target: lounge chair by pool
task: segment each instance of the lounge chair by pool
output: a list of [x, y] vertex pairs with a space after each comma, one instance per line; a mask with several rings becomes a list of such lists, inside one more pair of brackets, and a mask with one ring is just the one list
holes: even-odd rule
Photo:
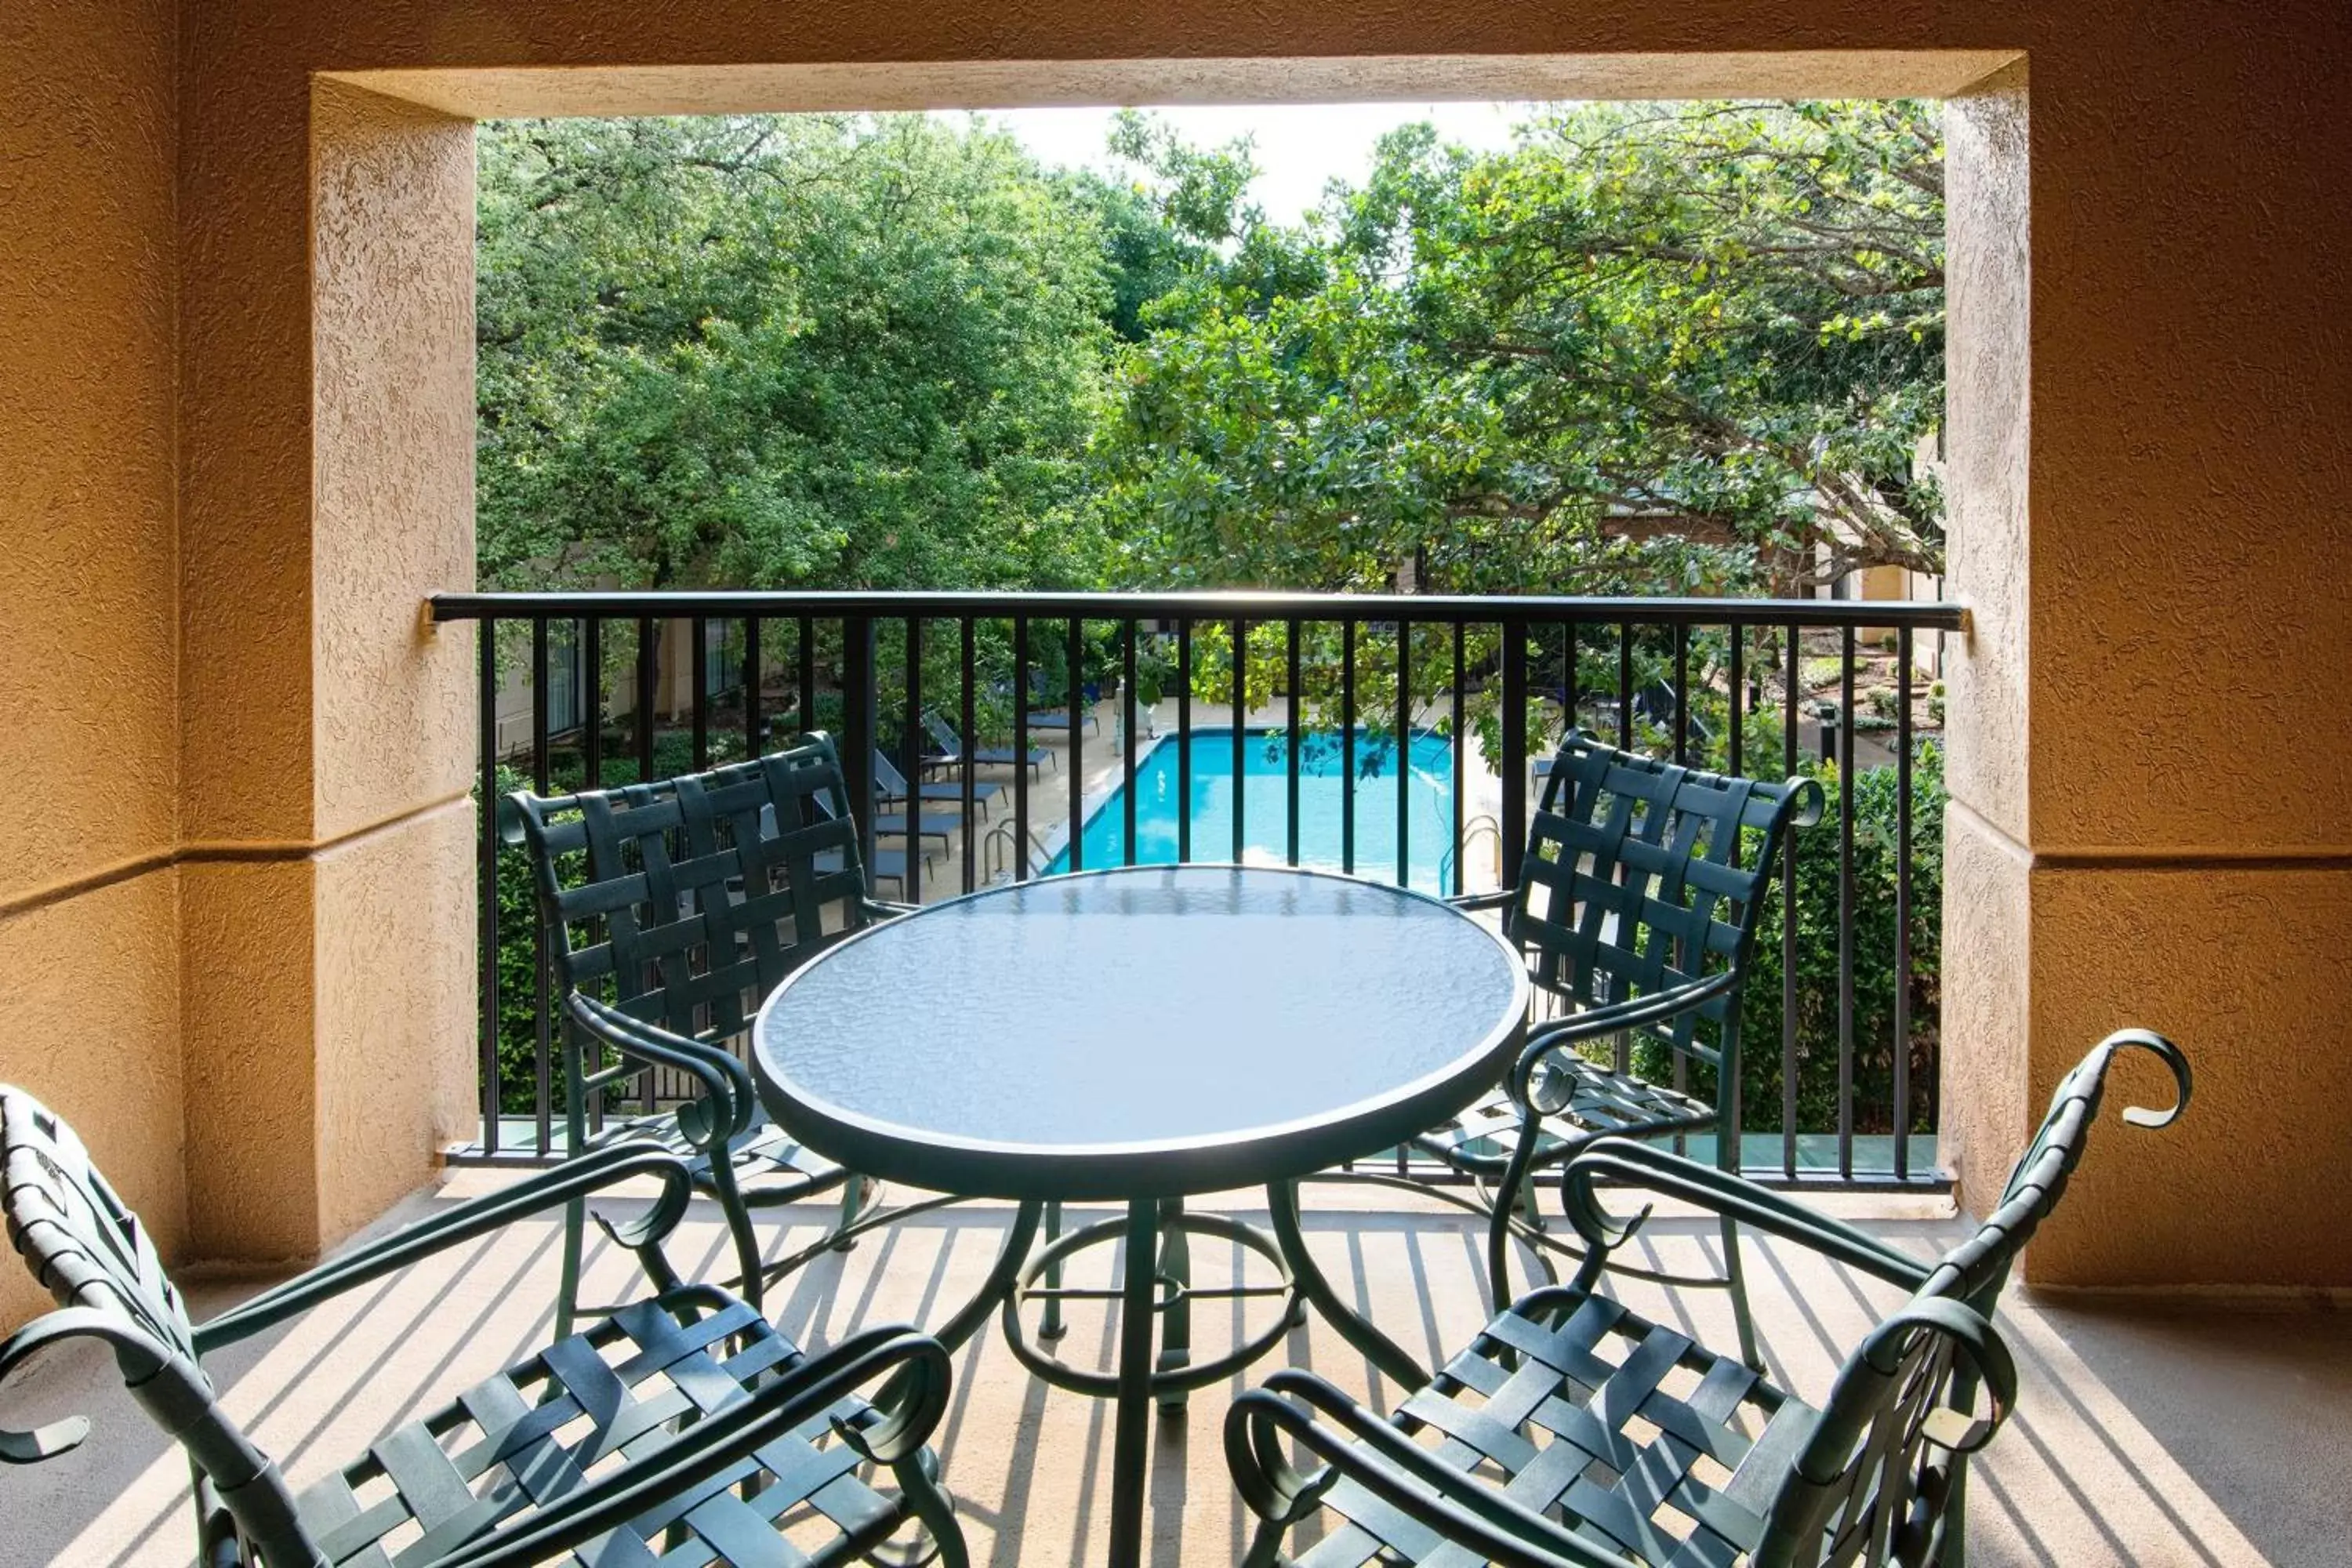
[[[949, 765], [964, 761], [964, 744], [956, 731], [936, 714], [925, 714], [922, 725], [937, 750], [924, 759], [928, 764]], [[971, 752], [971, 761], [982, 765], [1027, 766], [1034, 773], [1045, 764], [1054, 761], [1054, 753], [1044, 748], [1031, 747], [1024, 757], [1018, 757], [1008, 748], [981, 748]]]
[[[878, 747], [874, 752], [874, 778], [878, 806], [903, 806], [908, 794], [907, 779]], [[961, 805], [964, 793], [960, 780], [926, 781], [917, 786], [919, 797], [924, 804]], [[996, 782], [974, 780], [971, 798], [984, 818], [1002, 793], [1003, 786]]]

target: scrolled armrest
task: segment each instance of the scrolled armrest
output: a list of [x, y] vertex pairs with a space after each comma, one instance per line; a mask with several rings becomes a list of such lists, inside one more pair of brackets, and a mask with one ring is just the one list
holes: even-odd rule
[[565, 1559], [570, 1549], [618, 1529], [679, 1494], [703, 1485], [757, 1449], [824, 1413], [851, 1393], [897, 1370], [906, 1397], [880, 1423], [860, 1429], [834, 1419], [835, 1434], [862, 1455], [886, 1466], [912, 1462], [946, 1408], [952, 1377], [948, 1354], [937, 1341], [909, 1327], [889, 1326], [869, 1329], [802, 1363], [749, 1396], [702, 1419], [646, 1458], [578, 1489], [511, 1530], [486, 1537], [436, 1561], [431, 1568], [512, 1568]]
[[715, 1155], [727, 1142], [748, 1129], [757, 1108], [756, 1093], [748, 1069], [732, 1053], [721, 1047], [676, 1033], [635, 1017], [597, 998], [574, 990], [565, 1000], [566, 1011], [579, 1026], [614, 1048], [690, 1075], [699, 1083], [715, 1113], [707, 1117], [690, 1103], [678, 1107], [678, 1122], [692, 1142]]
[[633, 1178], [651, 1176], [662, 1182], [662, 1193], [644, 1216], [621, 1225], [598, 1216], [599, 1223], [615, 1241], [637, 1253], [657, 1289], [673, 1289], [677, 1282], [658, 1249], [686, 1212], [694, 1192], [688, 1168], [675, 1155], [650, 1141], [627, 1141], [587, 1152], [558, 1166], [362, 1245], [214, 1318], [195, 1329], [194, 1342], [200, 1354], [248, 1337], [336, 1295], [467, 1240]]
[[1562, 1205], [1570, 1222], [1594, 1252], [1612, 1251], [1632, 1237], [1648, 1216], [1648, 1207], [1626, 1223], [1615, 1220], [1601, 1205], [1596, 1188], [1604, 1182], [1638, 1188], [1695, 1205], [1792, 1243], [1904, 1289], [1916, 1291], [1925, 1285], [1933, 1268], [1853, 1227], [1738, 1176], [1639, 1141], [1613, 1137], [1598, 1141], [1568, 1161], [1561, 1173]]
[[1532, 1107], [1532, 1080], [1549, 1057], [1587, 1040], [1664, 1021], [1731, 992], [1740, 978], [1737, 971], [1724, 970], [1704, 978], [1584, 1010], [1568, 1017], [1539, 1025], [1531, 1029], [1511, 1072], [1509, 1089], [1513, 1100], [1523, 1109]]
[[[1290, 1525], [1310, 1511], [1334, 1479], [1342, 1475], [1444, 1538], [1507, 1568], [1622, 1568], [1621, 1559], [1602, 1552], [1503, 1495], [1499, 1490], [1444, 1465], [1433, 1454], [1315, 1374], [1294, 1369], [1276, 1373], [1264, 1386], [1242, 1395], [1229, 1410], [1224, 1429], [1225, 1453], [1237, 1487], [1252, 1510], [1273, 1524]], [[1302, 1477], [1282, 1456], [1277, 1437], [1286, 1434], [1324, 1463], [1322, 1473]]]

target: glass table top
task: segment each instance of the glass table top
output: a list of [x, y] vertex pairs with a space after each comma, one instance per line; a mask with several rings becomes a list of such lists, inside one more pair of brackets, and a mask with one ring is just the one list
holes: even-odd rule
[[1496, 934], [1440, 902], [1391, 887], [1291, 869], [1194, 866], [1132, 868], [1033, 881], [942, 904], [877, 927], [826, 953], [779, 988], [761, 1015], [755, 1036], [758, 1069], [781, 1120], [794, 1126], [797, 1110], [906, 1137], [1065, 1153], [1245, 1140], [1402, 1098], [1448, 1076], [1491, 1082], [1517, 1036], [1526, 1004], [1524, 971]]

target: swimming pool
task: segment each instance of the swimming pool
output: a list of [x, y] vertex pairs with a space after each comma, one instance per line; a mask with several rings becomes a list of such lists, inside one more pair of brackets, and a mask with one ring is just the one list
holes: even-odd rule
[[[1450, 880], [1454, 801], [1452, 747], [1447, 738], [1425, 731], [1413, 734], [1406, 794], [1410, 886], [1430, 892], [1446, 891]], [[1304, 866], [1340, 870], [1345, 864], [1343, 751], [1339, 735], [1325, 731], [1303, 736], [1299, 772], [1299, 857]], [[1354, 868], [1359, 875], [1392, 880], [1399, 862], [1394, 743], [1359, 731], [1356, 750]], [[1276, 864], [1286, 862], [1288, 737], [1283, 729], [1245, 731], [1241, 787], [1247, 861]], [[1192, 850], [1195, 861], [1230, 858], [1234, 793], [1232, 729], [1195, 729], [1190, 737]], [[1136, 779], [1137, 864], [1177, 862], [1180, 803], [1179, 742], [1168, 737], [1138, 762]], [[1095, 870], [1125, 863], [1122, 786], [1115, 787], [1087, 818], [1081, 841], [1084, 867]], [[1045, 868], [1049, 875], [1071, 869], [1066, 846]]]

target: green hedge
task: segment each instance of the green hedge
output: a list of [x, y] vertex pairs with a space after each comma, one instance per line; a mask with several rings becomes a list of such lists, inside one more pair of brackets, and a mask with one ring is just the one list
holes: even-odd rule
[[[1863, 1134], [1894, 1131], [1895, 1000], [1903, 979], [1895, 969], [1899, 805], [1897, 769], [1891, 766], [1858, 772], [1853, 782], [1854, 1128]], [[1821, 781], [1828, 800], [1822, 822], [1798, 833], [1795, 1053], [1798, 1131], [1829, 1131], [1837, 1128], [1840, 976], [1838, 934], [1841, 817], [1836, 766], [1809, 762], [1800, 771]], [[1910, 903], [1910, 995], [1908, 1128], [1916, 1133], [1933, 1131], [1932, 1099], [1938, 1034], [1944, 789], [1942, 751], [1935, 742], [1922, 742], [1915, 751]], [[1768, 900], [1741, 1014], [1743, 1126], [1749, 1131], [1782, 1131], [1784, 1066], [1784, 885], [1777, 874]], [[1654, 1075], [1672, 1070], [1664, 1047], [1643, 1047], [1634, 1053], [1636, 1069]], [[1712, 1073], [1694, 1074], [1694, 1092], [1713, 1096]]]

